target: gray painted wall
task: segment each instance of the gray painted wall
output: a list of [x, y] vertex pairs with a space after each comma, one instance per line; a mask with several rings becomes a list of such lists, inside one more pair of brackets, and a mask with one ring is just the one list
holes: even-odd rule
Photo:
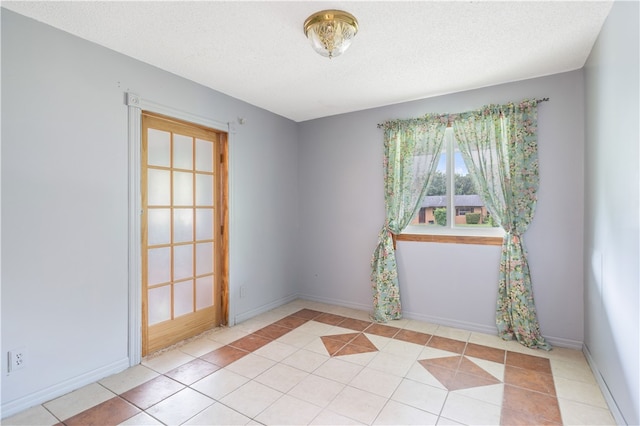
[[[148, 100], [220, 122], [235, 122], [239, 116], [246, 120], [231, 137], [230, 282], [232, 317], [242, 317], [295, 297], [297, 274], [295, 266], [297, 235], [297, 124], [291, 121], [19, 15], [2, 8], [2, 276], [2, 416], [11, 415], [11, 409], [64, 393], [127, 366], [128, 263], [128, 183], [127, 110], [123, 94], [130, 90]], [[7, 376], [7, 350], [23, 346], [27, 348], [28, 366]], [[246, 297], [238, 299], [239, 287], [244, 285]]]
[[[489, 103], [502, 103], [529, 98], [549, 97], [550, 101], [539, 105], [539, 143], [540, 187], [536, 215], [525, 237], [533, 279], [534, 293], [543, 334], [556, 344], [580, 348], [583, 340], [583, 168], [584, 146], [583, 72], [579, 70], [561, 74], [315, 120], [301, 123], [299, 149], [301, 244], [300, 294], [307, 298], [366, 309], [371, 309], [370, 261], [384, 217], [382, 163], [382, 132], [375, 125], [389, 119], [417, 117], [426, 113], [468, 111]], [[495, 308], [500, 248], [495, 246], [399, 242], [397, 251], [402, 302], [406, 316], [491, 333], [495, 332]]]
[[627, 423], [640, 424], [640, 315], [639, 269], [640, 249], [639, 229], [640, 221], [639, 196], [640, 189], [639, 126], [640, 31], [640, 3], [616, 1], [585, 66], [586, 122], [585, 244], [584, 257], [585, 289], [585, 345], [597, 370]]

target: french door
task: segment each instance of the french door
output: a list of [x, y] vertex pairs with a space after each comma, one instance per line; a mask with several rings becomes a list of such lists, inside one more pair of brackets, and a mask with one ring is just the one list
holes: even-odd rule
[[227, 322], [228, 297], [227, 176], [227, 142], [226, 133], [143, 111], [142, 118], [142, 165], [141, 169], [142, 215], [142, 352], [143, 356]]

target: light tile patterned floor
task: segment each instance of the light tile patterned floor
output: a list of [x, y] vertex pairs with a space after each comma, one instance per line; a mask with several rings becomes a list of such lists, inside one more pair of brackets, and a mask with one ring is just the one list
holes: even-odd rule
[[490, 424], [615, 424], [583, 354], [579, 351], [557, 348], [549, 352], [527, 349], [514, 342], [505, 342], [496, 337], [405, 319], [385, 325], [371, 323], [366, 312], [308, 301], [298, 300], [249, 320], [232, 328], [216, 329], [175, 348], [144, 360], [142, 364], [4, 420], [4, 425], [100, 425], [113, 424], [136, 425], [244, 425], [248, 424], [337, 425], [362, 424], [390, 425], [403, 424], [429, 425]]

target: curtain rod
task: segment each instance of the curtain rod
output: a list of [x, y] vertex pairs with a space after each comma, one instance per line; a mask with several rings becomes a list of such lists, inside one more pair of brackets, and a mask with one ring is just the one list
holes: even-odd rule
[[[539, 103], [548, 101], [551, 99], [548, 97], [544, 97], [546, 98], [535, 99], [536, 103]], [[380, 128], [384, 127], [384, 124], [377, 124], [377, 127]], [[450, 124], [449, 122], [449, 126], [450, 128]]]

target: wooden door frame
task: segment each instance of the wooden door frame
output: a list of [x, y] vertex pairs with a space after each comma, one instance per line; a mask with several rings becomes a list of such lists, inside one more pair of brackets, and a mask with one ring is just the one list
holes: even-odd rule
[[128, 108], [128, 122], [129, 174], [128, 178], [129, 198], [128, 239], [128, 355], [130, 367], [139, 364], [142, 359], [142, 319], [141, 314], [142, 296], [141, 239], [141, 176], [141, 118], [143, 110], [171, 117], [226, 133], [222, 145], [221, 186], [223, 202], [221, 207], [222, 237], [221, 284], [222, 310], [221, 315], [223, 323], [229, 323], [229, 215], [230, 197], [229, 161], [230, 143], [235, 130], [233, 123], [225, 123], [165, 106], [142, 98], [135, 93], [126, 92], [126, 104]]

